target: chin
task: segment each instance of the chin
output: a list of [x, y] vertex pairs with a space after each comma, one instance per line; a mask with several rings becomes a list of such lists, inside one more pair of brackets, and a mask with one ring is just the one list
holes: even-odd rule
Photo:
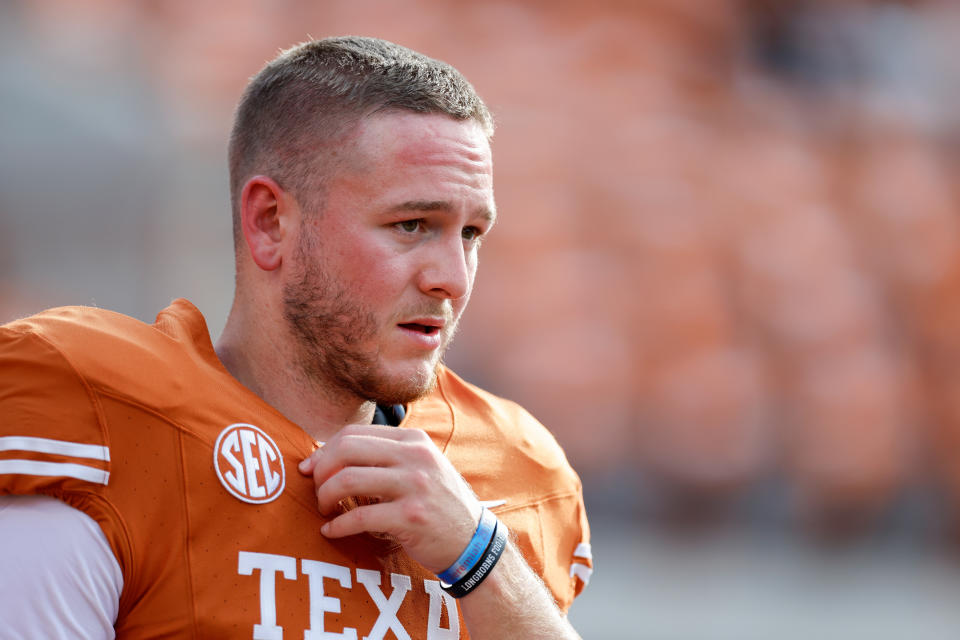
[[382, 376], [371, 385], [371, 392], [369, 397], [378, 403], [387, 405], [404, 404], [420, 399], [433, 391], [437, 382], [437, 371], [440, 365], [436, 363], [430, 369], [420, 369], [406, 374], [388, 375]]

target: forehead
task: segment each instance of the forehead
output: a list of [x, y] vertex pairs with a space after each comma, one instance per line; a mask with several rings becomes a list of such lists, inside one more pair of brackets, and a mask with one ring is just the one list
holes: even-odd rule
[[492, 158], [489, 142], [480, 124], [473, 120], [457, 120], [444, 114], [421, 114], [412, 112], [388, 111], [369, 116], [358, 123], [355, 140], [358, 164], [369, 169], [385, 168], [384, 165], [409, 168], [436, 166], [445, 166], [473, 175], [492, 175]]

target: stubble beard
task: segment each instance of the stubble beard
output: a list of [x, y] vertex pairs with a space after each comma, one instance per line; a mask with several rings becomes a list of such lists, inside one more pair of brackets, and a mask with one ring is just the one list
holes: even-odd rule
[[454, 324], [448, 326], [449, 333], [436, 364], [426, 375], [415, 373], [405, 376], [388, 376], [381, 369], [378, 351], [365, 350], [362, 345], [373, 343], [378, 331], [377, 315], [351, 298], [349, 291], [341, 286], [311, 257], [306, 255], [306, 247], [300, 245], [298, 263], [304, 267], [297, 277], [283, 286], [283, 314], [296, 342], [298, 363], [308, 380], [322, 391], [348, 393], [364, 401], [372, 400], [383, 405], [406, 404], [429, 394], [435, 387], [443, 352], [453, 337]]

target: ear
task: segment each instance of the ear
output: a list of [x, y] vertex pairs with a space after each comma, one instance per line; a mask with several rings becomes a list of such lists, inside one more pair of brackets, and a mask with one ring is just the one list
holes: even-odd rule
[[290, 219], [297, 215], [296, 200], [289, 195], [272, 179], [266, 176], [259, 175], [251, 178], [245, 183], [240, 199], [241, 229], [252, 259], [257, 266], [266, 271], [274, 270], [281, 266], [284, 247], [284, 241], [292, 224], [297, 221]]

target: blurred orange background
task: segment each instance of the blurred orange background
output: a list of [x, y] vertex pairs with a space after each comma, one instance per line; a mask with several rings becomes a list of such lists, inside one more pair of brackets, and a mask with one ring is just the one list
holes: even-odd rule
[[782, 514], [798, 530], [869, 537], [914, 503], [931, 504], [911, 526], [948, 532], [960, 500], [960, 113], [960, 5], [951, 1], [599, 0], [592, 2], [329, 1], [325, 2], [36, 0], [0, 3], [0, 321], [61, 304], [95, 304], [149, 320], [174, 297], [188, 297], [205, 312], [214, 335], [221, 329], [233, 291], [225, 149], [232, 109], [247, 79], [283, 47], [311, 37], [352, 33], [387, 38], [449, 62], [464, 72], [494, 111], [498, 124], [494, 147], [499, 226], [484, 245], [475, 297], [447, 362], [464, 377], [525, 405], [551, 429], [584, 479], [590, 507], [625, 510], [638, 519], [698, 521], [703, 514]]

